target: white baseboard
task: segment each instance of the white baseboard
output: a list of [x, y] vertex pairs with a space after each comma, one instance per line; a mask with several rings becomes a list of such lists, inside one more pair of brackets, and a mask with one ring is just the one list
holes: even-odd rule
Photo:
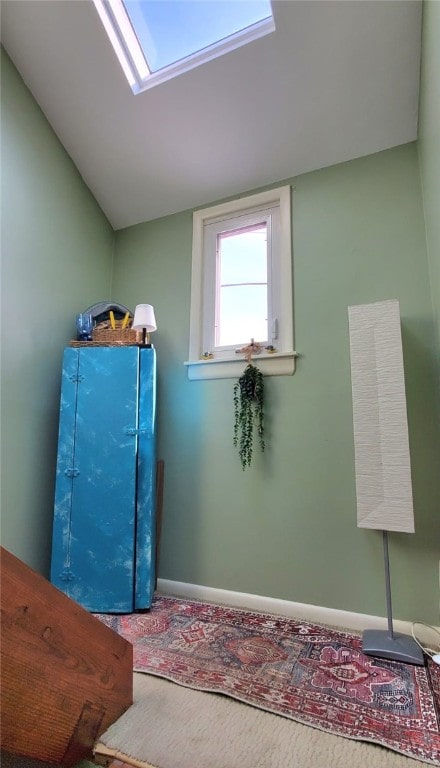
[[[386, 618], [312, 605], [305, 604], [279, 599], [180, 582], [158, 578], [158, 590], [159, 594], [203, 601], [274, 614], [290, 618], [303, 620], [358, 631], [366, 629], [386, 629], [388, 625]], [[393, 627], [396, 632], [411, 634], [412, 630], [412, 623], [407, 621], [393, 620]], [[417, 627], [417, 637], [423, 639], [426, 635], [421, 627]]]

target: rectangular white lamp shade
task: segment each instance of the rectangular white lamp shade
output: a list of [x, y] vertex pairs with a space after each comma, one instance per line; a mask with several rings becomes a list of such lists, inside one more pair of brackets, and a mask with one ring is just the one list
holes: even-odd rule
[[357, 506], [357, 527], [386, 531], [414, 532], [414, 521], [408, 431], [399, 303], [396, 299], [375, 303], [348, 307], [349, 321], [354, 435]]

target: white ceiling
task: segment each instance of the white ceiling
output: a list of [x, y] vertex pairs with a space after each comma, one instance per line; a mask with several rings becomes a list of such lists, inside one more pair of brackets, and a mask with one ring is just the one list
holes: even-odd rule
[[76, 166], [115, 229], [184, 210], [314, 170], [412, 141], [417, 138], [417, 124], [422, 2], [407, 0], [274, 0], [273, 6], [276, 28], [274, 33], [136, 96], [130, 90], [91, 0], [1, 0], [2, 43]]

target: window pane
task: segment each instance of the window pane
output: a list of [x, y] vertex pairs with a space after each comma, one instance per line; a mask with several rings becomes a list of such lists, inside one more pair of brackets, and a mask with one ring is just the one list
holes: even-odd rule
[[218, 238], [220, 285], [243, 283], [267, 283], [267, 224], [263, 224], [230, 233], [221, 233]]
[[252, 337], [257, 341], [266, 342], [268, 337], [267, 326], [267, 285], [242, 285], [220, 288], [218, 318], [215, 346], [242, 345], [249, 343]]
[[124, 4], [152, 72], [156, 71], [197, 52], [238, 32], [257, 22], [272, 16], [270, 0], [212, 0], [208, 3], [197, 0], [152, 0], [143, 3], [138, 0], [125, 0]]

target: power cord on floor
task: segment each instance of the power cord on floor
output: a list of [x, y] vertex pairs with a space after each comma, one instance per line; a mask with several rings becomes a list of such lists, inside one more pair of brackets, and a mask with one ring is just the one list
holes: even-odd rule
[[433, 662], [440, 665], [440, 654], [439, 650], [433, 649], [423, 645], [416, 636], [415, 631], [415, 626], [417, 625], [422, 626], [433, 631], [438, 637], [440, 640], [440, 633], [437, 628], [422, 622], [412, 622], [412, 636], [415, 641], [426, 655], [430, 656]]

